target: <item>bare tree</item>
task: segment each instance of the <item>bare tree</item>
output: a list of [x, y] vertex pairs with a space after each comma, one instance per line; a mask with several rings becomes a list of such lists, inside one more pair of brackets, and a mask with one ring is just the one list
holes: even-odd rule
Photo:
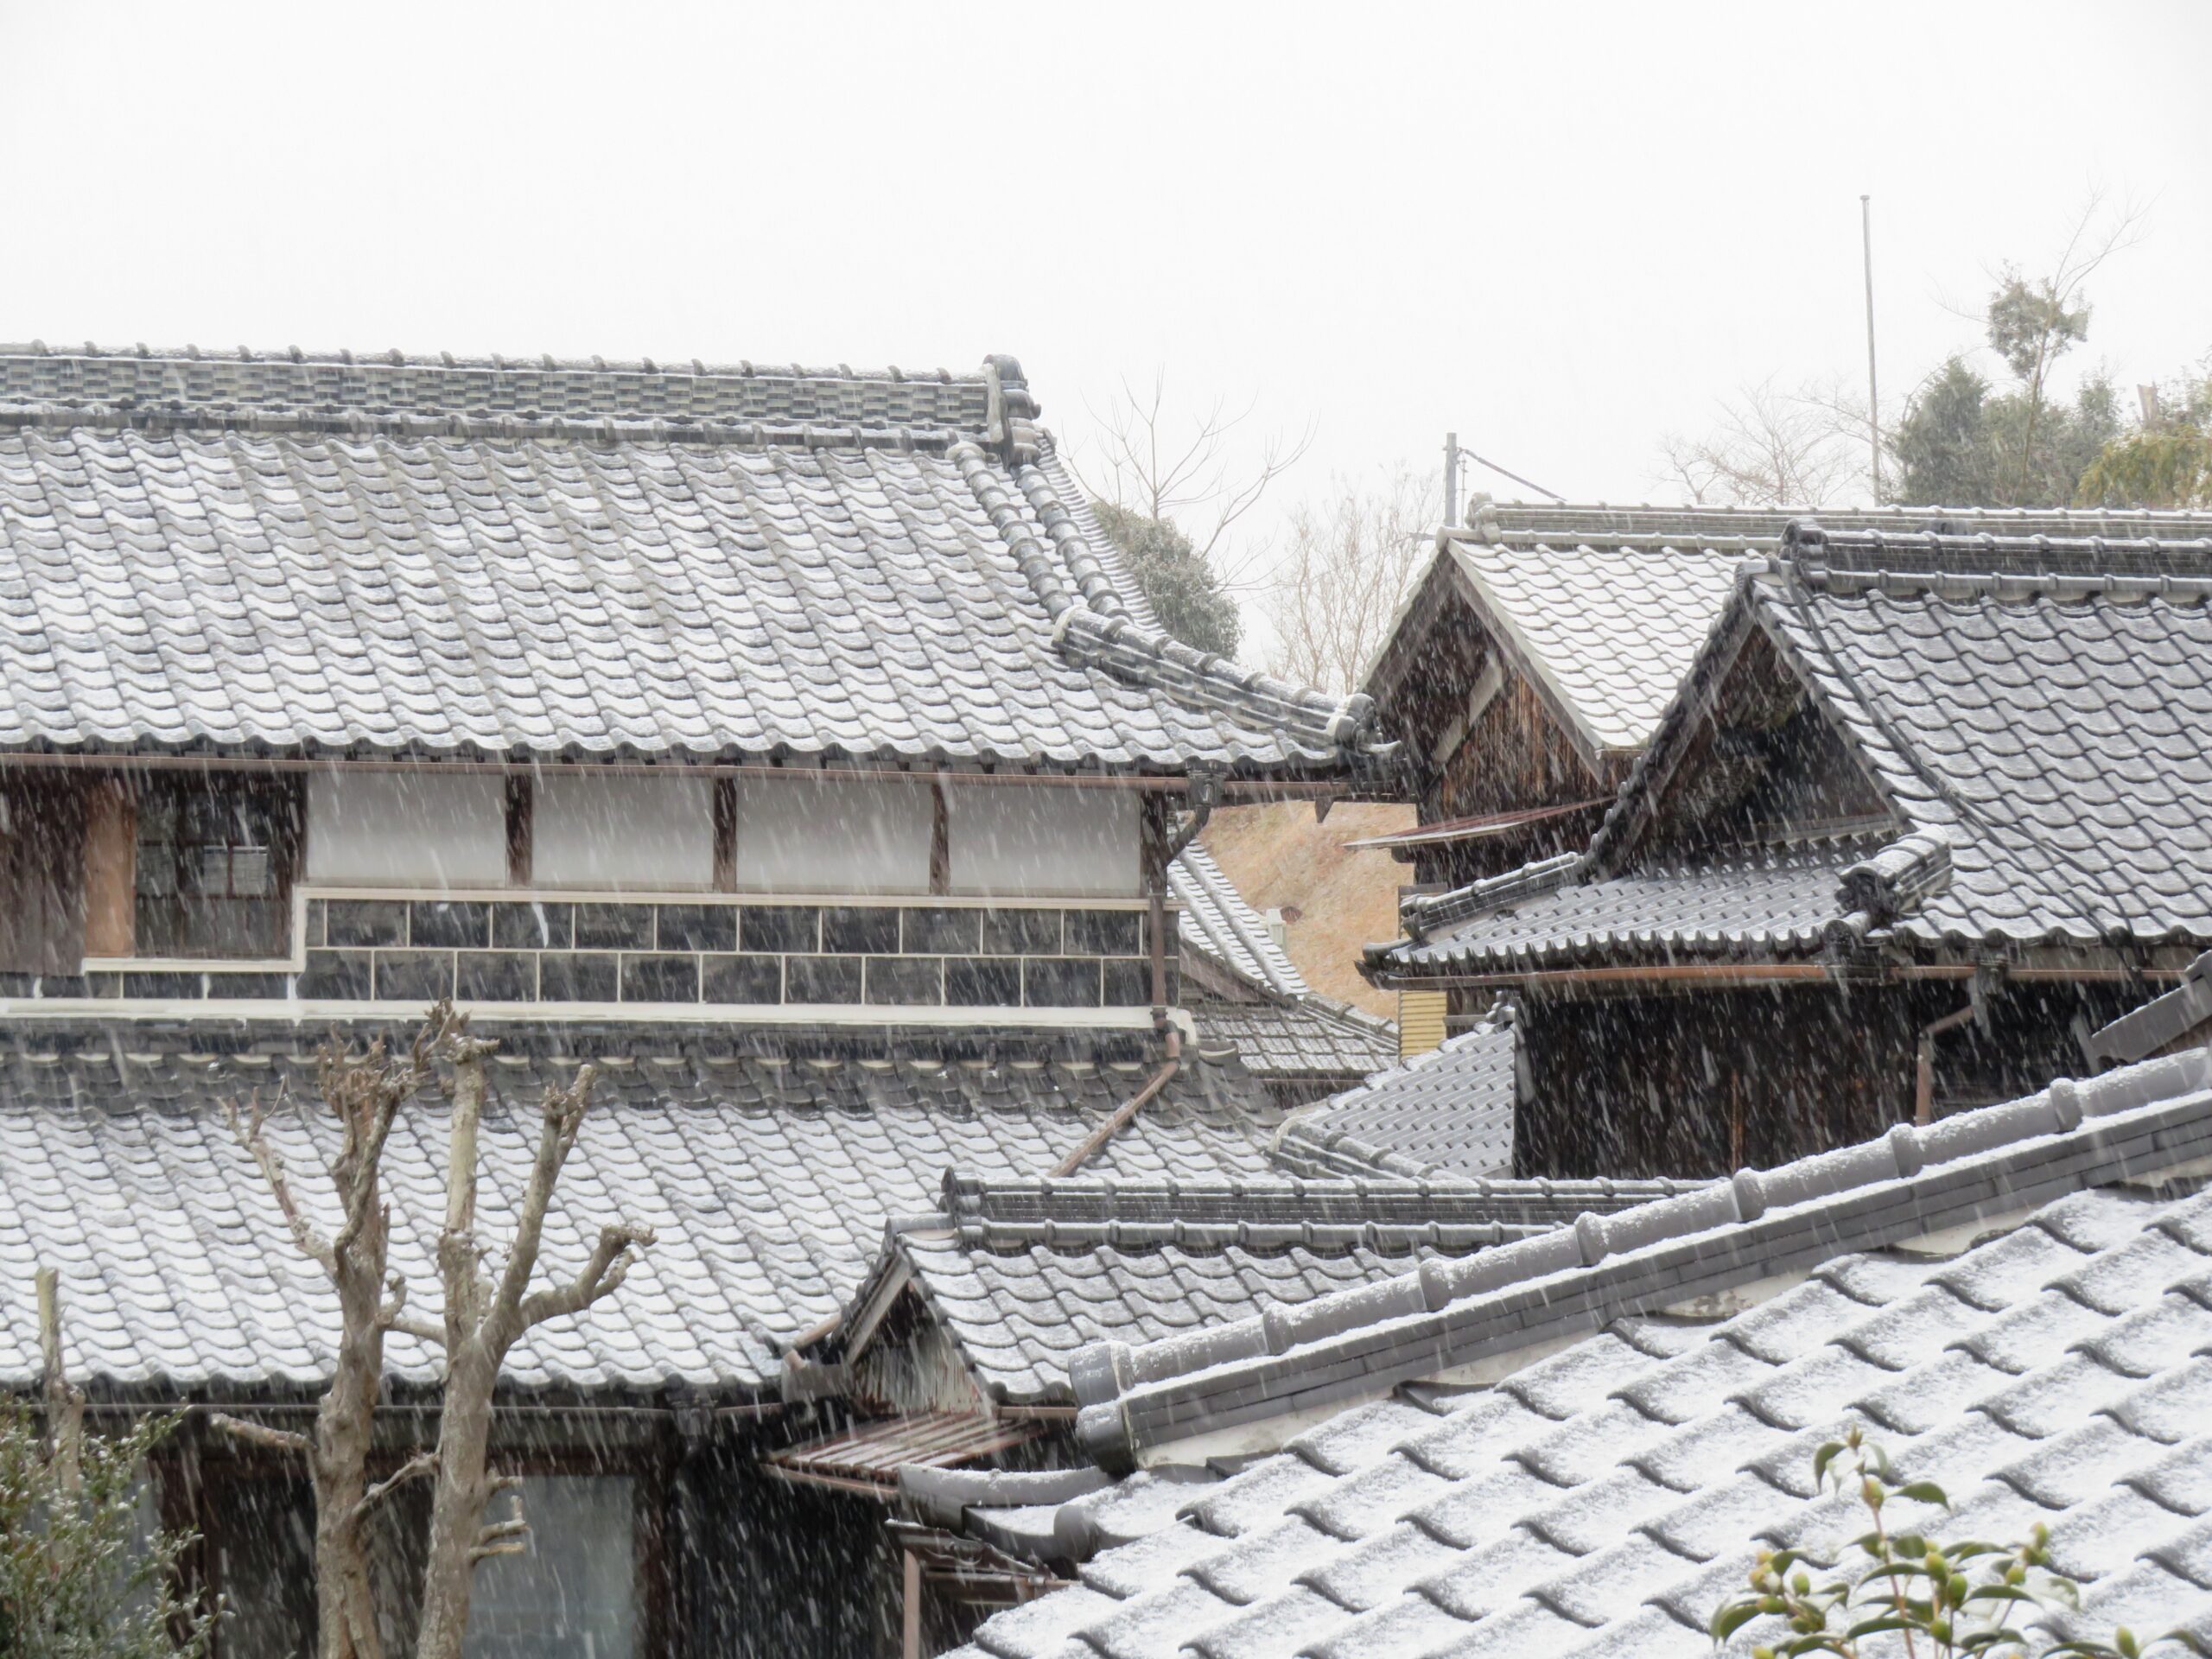
[[638, 1247], [654, 1242], [652, 1230], [620, 1224], [604, 1225], [588, 1261], [567, 1285], [531, 1292], [548, 1207], [583, 1122], [594, 1074], [587, 1065], [566, 1090], [548, 1090], [541, 1104], [538, 1141], [505, 1266], [495, 1276], [485, 1269], [490, 1252], [477, 1236], [478, 1137], [486, 1088], [485, 1059], [494, 1046], [461, 1029], [448, 1032], [442, 1048], [455, 1071], [445, 1220], [437, 1253], [445, 1296], [444, 1338], [448, 1363], [442, 1399], [418, 1659], [460, 1659], [467, 1622], [474, 1565], [487, 1557], [521, 1553], [527, 1530], [518, 1497], [513, 1516], [486, 1525], [483, 1516], [493, 1495], [515, 1489], [513, 1478], [488, 1473], [488, 1446], [493, 1402], [500, 1370], [514, 1343], [537, 1324], [580, 1313], [619, 1288], [637, 1259]]
[[1669, 436], [1661, 443], [1669, 480], [1681, 486], [1694, 505], [1760, 506], [1828, 506], [1861, 476], [1859, 442], [1866, 428], [1866, 407], [1837, 387], [1816, 381], [1792, 392], [1779, 391], [1771, 378], [1719, 400], [1714, 428], [1704, 437]]
[[1144, 391], [1125, 380], [1106, 410], [1090, 410], [1097, 428], [1094, 456], [1076, 468], [1079, 482], [1090, 495], [1139, 518], [1175, 524], [1188, 538], [1200, 558], [1212, 564], [1230, 587], [1249, 587], [1260, 549], [1231, 557], [1224, 544], [1231, 529], [1251, 512], [1274, 482], [1305, 454], [1313, 439], [1311, 428], [1294, 437], [1274, 433], [1260, 442], [1255, 457], [1239, 458], [1235, 437], [1254, 412], [1251, 405], [1232, 414], [1224, 397], [1185, 418], [1170, 412], [1164, 369]]
[[433, 1054], [457, 1019], [448, 1003], [432, 1007], [406, 1057], [393, 1058], [381, 1038], [362, 1053], [353, 1053], [334, 1034], [317, 1049], [317, 1084], [322, 1104], [337, 1118], [342, 1139], [327, 1173], [340, 1199], [340, 1225], [327, 1236], [315, 1227], [294, 1192], [288, 1171], [265, 1137], [265, 1104], [257, 1094], [245, 1115], [231, 1111], [232, 1132], [257, 1162], [302, 1253], [319, 1265], [339, 1294], [340, 1329], [330, 1384], [319, 1404], [314, 1436], [217, 1414], [213, 1422], [241, 1440], [305, 1459], [317, 1509], [315, 1552], [321, 1659], [380, 1659], [365, 1527], [373, 1505], [404, 1481], [428, 1472], [428, 1458], [410, 1458], [394, 1476], [372, 1488], [367, 1475], [375, 1411], [383, 1385], [385, 1336], [397, 1328], [435, 1341], [437, 1329], [406, 1320], [404, 1280], [389, 1271], [390, 1211], [381, 1194], [381, 1160], [397, 1109], [433, 1077]]
[[[341, 1145], [327, 1172], [340, 1198], [340, 1228], [327, 1237], [310, 1221], [267, 1137], [262, 1102], [232, 1117], [235, 1135], [259, 1166], [300, 1249], [323, 1269], [339, 1292], [341, 1329], [332, 1382], [320, 1404], [314, 1438], [219, 1414], [216, 1422], [246, 1441], [304, 1457], [312, 1474], [317, 1511], [315, 1559], [321, 1659], [381, 1659], [365, 1524], [377, 1503], [407, 1480], [435, 1475], [417, 1654], [458, 1659], [466, 1630], [474, 1567], [480, 1559], [522, 1550], [528, 1527], [519, 1512], [486, 1526], [483, 1514], [492, 1497], [516, 1484], [487, 1471], [492, 1405], [500, 1369], [513, 1344], [534, 1325], [582, 1310], [620, 1287], [651, 1230], [607, 1225], [584, 1269], [568, 1285], [531, 1292], [552, 1194], [582, 1124], [594, 1072], [585, 1065], [569, 1087], [546, 1090], [537, 1148], [505, 1266], [495, 1279], [485, 1270], [491, 1251], [476, 1233], [479, 1146], [490, 1042], [470, 1035], [466, 1017], [442, 1001], [429, 1010], [404, 1059], [392, 1059], [381, 1039], [356, 1055], [334, 1035], [317, 1051], [318, 1093], [340, 1124]], [[380, 1192], [381, 1159], [399, 1108], [435, 1078], [453, 1096], [445, 1218], [436, 1252], [446, 1304], [441, 1322], [408, 1317], [404, 1280], [389, 1270], [390, 1211]], [[437, 1451], [416, 1453], [373, 1486], [366, 1479], [375, 1411], [383, 1384], [383, 1338], [394, 1330], [424, 1339], [447, 1353]]]
[[1342, 691], [1356, 685], [1382, 645], [1396, 613], [1427, 561], [1440, 506], [1435, 481], [1402, 467], [1370, 488], [1339, 480], [1335, 495], [1322, 502], [1301, 504], [1289, 518], [1289, 546], [1269, 595], [1268, 612], [1277, 638], [1273, 671], [1294, 682]]

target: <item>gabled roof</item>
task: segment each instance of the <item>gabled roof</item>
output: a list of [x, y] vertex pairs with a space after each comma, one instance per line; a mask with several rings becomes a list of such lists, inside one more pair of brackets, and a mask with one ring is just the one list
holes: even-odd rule
[[1376, 1073], [1358, 1087], [1295, 1113], [1278, 1134], [1275, 1160], [1294, 1173], [1313, 1177], [1380, 1175], [1440, 1181], [1510, 1175], [1512, 1166], [1517, 1040], [1510, 1010], [1501, 1010], [1428, 1053]]
[[[1010, 1179], [1047, 1170], [1147, 1081], [1155, 1060], [1008, 1041], [893, 1058], [772, 1033], [743, 1046], [639, 1027], [503, 1033], [484, 1133], [492, 1232], [528, 1160], [541, 1092], [592, 1057], [601, 1077], [546, 1233], [546, 1274], [575, 1271], [603, 1223], [620, 1218], [655, 1226], [659, 1238], [621, 1291], [580, 1320], [540, 1326], [517, 1349], [508, 1376], [517, 1388], [654, 1389], [670, 1383], [745, 1391], [774, 1385], [785, 1345], [841, 1306], [870, 1269], [887, 1217], [929, 1209], [949, 1170]], [[34, 1384], [41, 1367], [30, 1291], [35, 1266], [59, 1268], [68, 1300], [71, 1374], [107, 1392], [313, 1387], [325, 1376], [338, 1325], [334, 1293], [294, 1246], [259, 1174], [233, 1141], [223, 1109], [245, 1098], [315, 1100], [313, 1057], [283, 1038], [249, 1045], [209, 1033], [108, 1034], [90, 1027], [16, 1035], [0, 1052], [0, 1389]], [[1259, 1177], [1281, 1114], [1241, 1069], [1188, 1056], [1170, 1086], [1092, 1157], [1086, 1167], [1123, 1181]], [[403, 1110], [386, 1157], [395, 1266], [434, 1304], [446, 1104], [429, 1097]], [[331, 1151], [332, 1127], [321, 1114], [282, 1108], [269, 1126], [307, 1207], [327, 1222], [334, 1199], [315, 1160]], [[430, 1355], [397, 1334], [387, 1348], [393, 1376], [404, 1384], [431, 1379]]]
[[[2109, 1638], [2120, 1623], [2146, 1636], [2178, 1625], [2212, 1637], [2212, 1440], [2204, 1431], [2212, 1401], [2212, 1198], [2156, 1198], [2109, 1190], [2078, 1194], [2042, 1209], [2029, 1224], [1961, 1255], [1844, 1254], [1759, 1306], [1719, 1323], [1630, 1318], [1485, 1389], [1403, 1389], [1293, 1437], [1281, 1451], [1207, 1484], [1145, 1475], [1050, 1513], [1039, 1538], [1107, 1546], [1080, 1567], [1077, 1585], [989, 1620], [961, 1659], [1052, 1659], [1478, 1655], [1529, 1659], [1695, 1659], [1713, 1650], [1706, 1622], [1741, 1589], [1757, 1547], [1790, 1546], [1830, 1560], [1866, 1525], [1854, 1503], [1812, 1489], [1813, 1449], [1842, 1424], [1860, 1422], [1906, 1478], [1936, 1480], [1955, 1502], [1940, 1535], [2013, 1541], [2047, 1523], [2054, 1565], [2084, 1586], [2080, 1614], [2054, 1618], [2056, 1632]], [[1776, 1639], [1764, 1621], [1729, 1650]]]
[[960, 378], [771, 367], [60, 352], [0, 348], [0, 747], [105, 748], [956, 761], [1104, 768], [1322, 766], [1370, 744], [1371, 705], [1301, 690], [1191, 650], [1162, 635], [1067, 478], [1012, 359]]
[[[2212, 706], [2212, 579], [2202, 576], [1863, 572], [1808, 558], [1747, 568], [1698, 665], [1587, 851], [1408, 906], [1416, 943], [1369, 947], [1376, 971], [1536, 967], [1607, 957], [1666, 960], [1817, 954], [1823, 934], [1838, 949], [1886, 944], [1918, 950], [2212, 944], [2212, 764], [2195, 712]], [[1691, 869], [1644, 853], [1642, 839], [1713, 711], [1714, 690], [1752, 634], [1762, 633], [1881, 798], [1891, 818], [1882, 840], [1725, 849]], [[2064, 569], [2100, 557], [2100, 549], [2043, 543], [2041, 549], [1937, 543], [1937, 557], [2041, 557]], [[2145, 558], [2196, 556], [2166, 543], [2139, 547]]]
[[911, 1288], [950, 1340], [983, 1398], [1004, 1405], [1071, 1403], [1067, 1362], [1086, 1343], [1156, 1341], [1385, 1280], [1420, 1261], [1452, 1259], [1567, 1225], [1577, 1214], [1623, 1209], [1697, 1184], [1669, 1181], [1491, 1181], [1442, 1185], [1407, 1180], [1250, 1179], [1224, 1182], [1075, 1179], [984, 1180], [949, 1175], [937, 1213], [893, 1221], [870, 1280], [853, 1296], [834, 1344], [849, 1360], [874, 1344], [895, 1299]]
[[[1470, 604], [1509, 661], [1535, 686], [1596, 778], [1611, 779], [1648, 743], [1729, 600], [1738, 566], [1780, 553], [1791, 527], [1816, 524], [1837, 542], [1881, 546], [1886, 568], [1913, 568], [1930, 524], [1955, 532], [1944, 540], [1986, 547], [2003, 538], [2158, 540], [2173, 549], [2155, 569], [2212, 569], [2212, 513], [2139, 511], [1905, 508], [1834, 512], [1506, 505], [1478, 502], [1467, 526], [1439, 531], [1436, 561], [1399, 617], [1364, 685], [1383, 697], [1427, 658], [1418, 639], [1433, 623], [1433, 594], [1448, 584]], [[2128, 569], [2106, 550], [2103, 568]], [[1986, 552], [1967, 569], [1993, 569]]]

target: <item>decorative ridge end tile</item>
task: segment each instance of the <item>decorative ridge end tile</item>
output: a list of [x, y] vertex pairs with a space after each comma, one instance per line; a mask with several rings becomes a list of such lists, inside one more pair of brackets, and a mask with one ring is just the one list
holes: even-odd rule
[[1585, 854], [1568, 851], [1443, 893], [1409, 896], [1401, 906], [1401, 921], [1415, 939], [1423, 939], [1436, 929], [1473, 918], [1511, 904], [1559, 890], [1581, 874], [1586, 861]]

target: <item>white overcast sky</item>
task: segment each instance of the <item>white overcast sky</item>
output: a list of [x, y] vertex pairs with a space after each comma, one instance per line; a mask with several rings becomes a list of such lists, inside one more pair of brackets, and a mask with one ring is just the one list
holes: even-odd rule
[[1872, 193], [1885, 394], [1978, 335], [1943, 301], [1978, 303], [1998, 261], [2047, 257], [2092, 187], [2149, 205], [2145, 238], [2097, 276], [2088, 363], [2131, 383], [2203, 358], [2212, 339], [2212, 3], [1607, 4], [774, 4], [116, 6], [0, 1], [0, 339], [486, 353], [970, 367], [990, 350], [1020, 356], [1055, 429], [1080, 445], [1091, 405], [1163, 365], [1184, 400], [1253, 403], [1252, 429], [1313, 428], [1317, 441], [1277, 503], [1397, 462], [1434, 467], [1442, 431], [1575, 499], [1660, 499], [1658, 439], [1705, 424], [1715, 397], [1745, 381], [1865, 373], [1858, 196]]

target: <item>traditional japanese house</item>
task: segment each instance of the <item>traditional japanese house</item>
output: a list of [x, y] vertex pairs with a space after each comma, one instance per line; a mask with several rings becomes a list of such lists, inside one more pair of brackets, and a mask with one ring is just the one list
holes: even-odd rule
[[1435, 554], [1400, 613], [1362, 685], [1402, 744], [1395, 766], [1421, 820], [1414, 829], [1359, 843], [1390, 847], [1423, 886], [1448, 888], [1584, 845], [1654, 734], [1732, 594], [1738, 566], [1775, 556], [1792, 520], [1815, 518], [1826, 529], [1909, 538], [1936, 524], [1961, 536], [2181, 540], [2212, 537], [2212, 513], [2148, 511], [1905, 508], [1833, 512], [1497, 504], [1478, 495], [1465, 524], [1438, 531]]
[[2082, 1036], [2177, 978], [2212, 939], [2212, 758], [2202, 735], [2212, 706], [2212, 542], [2186, 538], [2092, 541], [1804, 529], [1736, 575], [1733, 594], [1617, 801], [1586, 846], [1407, 904], [1408, 939], [1369, 948], [1376, 982], [1516, 1001], [1516, 1173], [1704, 1175], [1802, 1155], [2022, 1091], [2078, 1062]]
[[[1287, 1105], [1373, 1070], [1376, 1033], [1325, 1010], [1307, 1053], [1243, 1064], [1243, 1018], [1295, 1030], [1301, 998], [1185, 840], [1212, 802], [1321, 793], [1357, 775], [1380, 744], [1370, 702], [1286, 686], [1167, 639], [1072, 486], [1012, 359], [967, 373], [60, 349], [0, 350], [0, 1384], [37, 1379], [33, 1268], [60, 1270], [70, 1370], [102, 1413], [210, 1403], [277, 1426], [312, 1408], [336, 1339], [335, 1301], [225, 1122], [226, 1108], [257, 1094], [315, 1219], [333, 1214], [311, 1045], [403, 1027], [433, 997], [455, 997], [496, 1039], [484, 1147], [496, 1232], [544, 1088], [592, 1059], [603, 1079], [549, 1225], [545, 1271], [575, 1273], [602, 1222], [648, 1224], [659, 1237], [617, 1297], [528, 1337], [510, 1367], [498, 1442], [537, 1522], [533, 1555], [480, 1570], [476, 1630], [486, 1651], [592, 1656], [876, 1652], [899, 1604], [878, 1517], [764, 1474], [761, 1459], [836, 1427], [836, 1408], [786, 1397], [785, 1356], [863, 1284], [888, 1217], [928, 1210], [948, 1170], [988, 1180], [1044, 1175], [1078, 1150], [1099, 1179], [1201, 1181], [1264, 1175]], [[198, 1409], [152, 1472], [159, 1510], [205, 1534], [194, 1572], [228, 1604], [221, 1659], [298, 1652], [313, 1614], [301, 1471], [209, 1431]], [[441, 1212], [442, 1101], [407, 1109], [386, 1159], [397, 1266], [426, 1295]], [[435, 1355], [395, 1332], [380, 1445], [391, 1463], [434, 1433]], [[407, 1629], [410, 1496], [390, 1509], [391, 1640]], [[1216, 1013], [1184, 1007], [1185, 962]]]
[[[1071, 1656], [1510, 1655], [1517, 1659], [1698, 1659], [1716, 1650], [1709, 1621], [1744, 1589], [1758, 1550], [1791, 1548], [1825, 1565], [1869, 1529], [1856, 1483], [1819, 1479], [1815, 1448], [1859, 1427], [1905, 1482], [1936, 1482], [1948, 1506], [1899, 1496], [1882, 1518], [1944, 1540], [2022, 1541], [2047, 1526], [2051, 1567], [2081, 1586], [2080, 1599], [2011, 1607], [2031, 1648], [2178, 1630], [2212, 1643], [2212, 1196], [2202, 1189], [2212, 1145], [2212, 1051], [2197, 1047], [1762, 1171], [1306, 1302], [1146, 1342], [1103, 1342], [1071, 1355], [1066, 1373], [1094, 1470], [1039, 1477], [910, 1474], [902, 1484], [912, 1537], [950, 1536], [1033, 1577], [1039, 1594], [986, 1622], [955, 1659], [1053, 1659]], [[1723, 1650], [1738, 1655], [1790, 1635], [1770, 1616], [1742, 1629]]]
[[[958, 1520], [893, 1518], [892, 1534], [907, 1562], [902, 1616], [906, 1653], [917, 1659], [967, 1637], [982, 1612], [1052, 1588], [1050, 1511], [1033, 1509], [1046, 1493], [1084, 1491], [1099, 1483], [1075, 1439], [1077, 1403], [1067, 1368], [1077, 1351], [1103, 1341], [1139, 1345], [1259, 1316], [1279, 1320], [1337, 1291], [1383, 1282], [1425, 1263], [1440, 1265], [1688, 1189], [1684, 1183], [1412, 1179], [1362, 1175], [1353, 1179], [1158, 1181], [1070, 1178], [1011, 1181], [950, 1178], [935, 1211], [892, 1221], [873, 1270], [837, 1320], [792, 1359], [795, 1389], [832, 1391], [862, 1417], [848, 1433], [771, 1455], [769, 1468], [791, 1480], [843, 1489], [887, 1505], [920, 1487], [946, 1497], [1020, 1492], [1044, 1530], [1021, 1541], [1022, 1516], [997, 1513], [972, 1537]], [[995, 1440], [993, 1468], [964, 1468], [967, 1438], [982, 1431]]]
[[[1442, 892], [1585, 845], [1644, 749], [1727, 601], [1740, 563], [1774, 556], [1793, 514], [1772, 510], [1503, 505], [1477, 496], [1466, 524], [1440, 529], [1434, 556], [1393, 626], [1363, 685], [1402, 744], [1394, 785], [1418, 806], [1415, 827], [1349, 844], [1385, 849], [1412, 867], [1412, 889]], [[1899, 537], [1938, 523], [1964, 531], [2017, 536], [2183, 537], [2212, 535], [2212, 513], [1894, 508], [1827, 514], [1827, 525]], [[1486, 989], [1427, 990], [1408, 985], [1398, 994], [1402, 1051], [1418, 1053], [1486, 1020], [1497, 998]]]

